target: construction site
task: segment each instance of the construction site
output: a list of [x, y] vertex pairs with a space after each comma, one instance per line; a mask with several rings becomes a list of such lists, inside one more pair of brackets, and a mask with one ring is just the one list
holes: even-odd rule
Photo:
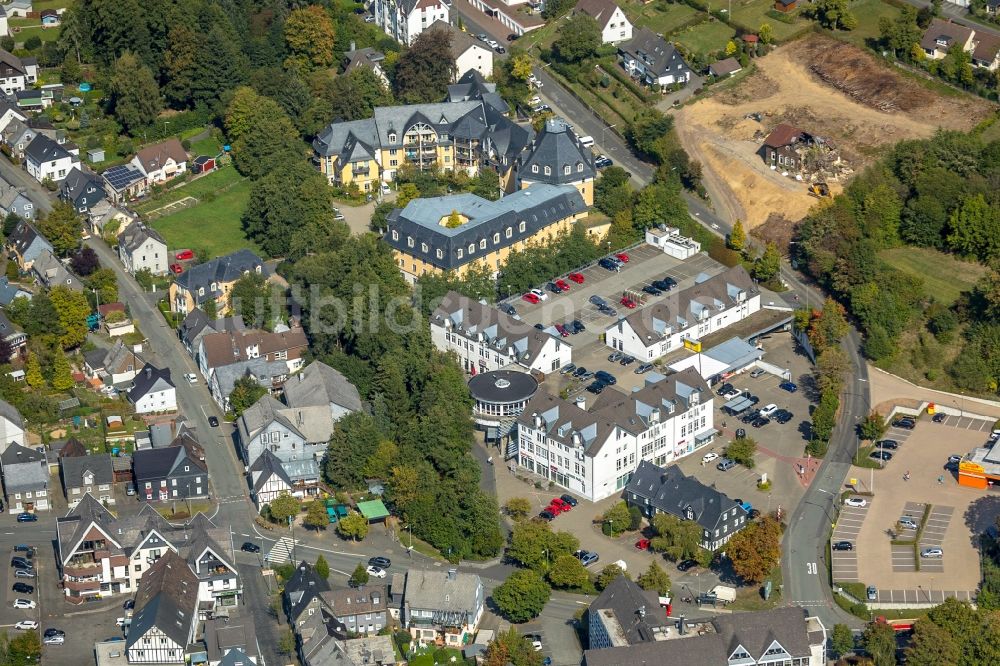
[[959, 94], [943, 97], [859, 48], [819, 35], [811, 34], [753, 61], [755, 71], [735, 85], [678, 109], [676, 127], [686, 151], [703, 165], [704, 181], [716, 209], [726, 218], [743, 220], [749, 226], [786, 226], [783, 236], [822, 198], [839, 193], [850, 178], [878, 158], [884, 147], [908, 139], [928, 137], [939, 128], [968, 130], [990, 115], [995, 107], [984, 100]]

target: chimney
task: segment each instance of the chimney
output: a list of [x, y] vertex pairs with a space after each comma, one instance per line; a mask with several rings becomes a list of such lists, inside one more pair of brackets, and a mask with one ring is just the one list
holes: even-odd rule
[[678, 632], [680, 636], [686, 635], [687, 630], [686, 625], [686, 620], [683, 615], [678, 618]]
[[147, 366], [145, 370], [146, 377], [147, 379], [151, 378], [152, 371], [152, 367]]
[[585, 397], [581, 395], [581, 396], [577, 397], [575, 401], [576, 406], [582, 410], [586, 410], [586, 401]]
[[353, 39], [350, 43], [350, 51], [352, 52], [356, 50], [356, 45], [354, 40]]

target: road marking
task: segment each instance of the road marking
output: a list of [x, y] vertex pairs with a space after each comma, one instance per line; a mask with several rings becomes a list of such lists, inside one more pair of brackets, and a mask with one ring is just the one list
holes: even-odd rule
[[818, 575], [818, 570], [816, 562], [807, 563], [807, 573], [810, 575]]

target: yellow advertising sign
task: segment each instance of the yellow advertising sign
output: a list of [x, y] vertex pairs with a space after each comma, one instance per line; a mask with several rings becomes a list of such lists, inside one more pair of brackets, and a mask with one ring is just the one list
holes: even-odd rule
[[694, 340], [685, 338], [683, 341], [683, 345], [685, 348], [697, 353], [700, 353], [702, 349], [702, 345], [700, 340]]
[[977, 474], [981, 475], [985, 473], [984, 467], [977, 463], [969, 461], [964, 461], [959, 464], [959, 472], [966, 474]]

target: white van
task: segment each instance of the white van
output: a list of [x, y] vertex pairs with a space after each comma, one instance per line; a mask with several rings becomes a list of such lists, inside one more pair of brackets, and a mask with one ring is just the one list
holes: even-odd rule
[[595, 142], [592, 136], [587, 135], [579, 138], [580, 143], [583, 147], [588, 148], [594, 146]]

